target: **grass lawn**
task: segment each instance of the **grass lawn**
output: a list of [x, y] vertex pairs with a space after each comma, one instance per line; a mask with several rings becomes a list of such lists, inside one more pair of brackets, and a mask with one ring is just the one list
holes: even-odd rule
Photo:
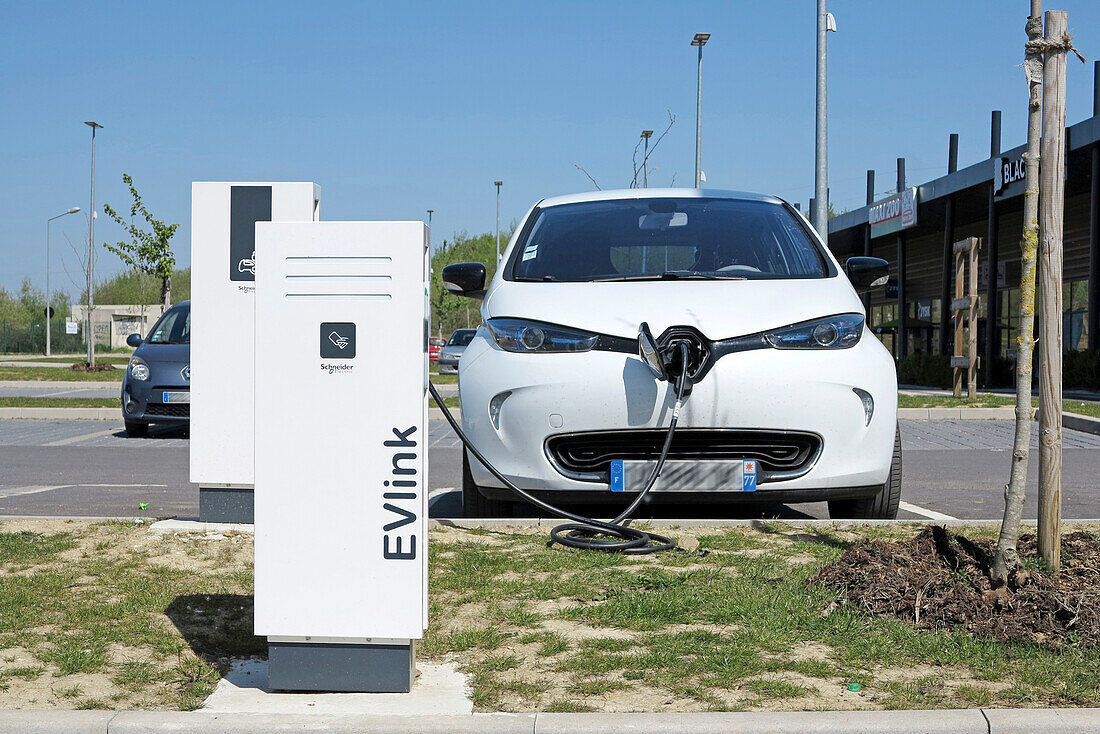
[[66, 408], [120, 408], [120, 398], [76, 398], [54, 397], [0, 397], [0, 407], [28, 408], [37, 407]]
[[[430, 533], [430, 629], [417, 650], [422, 661], [454, 661], [470, 675], [477, 711], [600, 711], [906, 709], [987, 706], [1095, 706], [1100, 703], [1100, 649], [997, 643], [954, 630], [917, 630], [896, 620], [869, 616], [807, 580], [860, 537], [895, 537], [916, 532], [909, 526], [859, 531], [799, 530], [774, 523], [753, 527], [671, 533], [697, 550], [631, 557], [547, 547], [545, 531], [436, 529]], [[15, 520], [0, 526], [0, 707], [53, 708], [195, 708], [212, 689], [231, 657], [267, 654], [263, 641], [252, 636], [252, 539], [248, 536], [156, 536], [135, 524]]]
[[[998, 407], [1015, 405], [1015, 397], [1011, 396], [986, 393], [979, 393], [976, 399], [972, 401], [966, 397], [956, 398], [952, 396], [930, 395], [912, 395], [899, 393], [899, 408], [958, 407]], [[1064, 400], [1063, 405], [1063, 411], [1096, 417], [1100, 417], [1100, 404], [1069, 400]], [[1038, 407], [1038, 398], [1033, 398], [1032, 407]]]
[[79, 372], [66, 368], [44, 367], [0, 366], [0, 380], [25, 381], [64, 381], [121, 382], [125, 371], [121, 367], [110, 371], [89, 373], [85, 372]]
[[437, 385], [442, 385], [457, 384], [458, 380], [458, 376], [454, 374], [440, 374], [437, 372], [430, 372], [430, 378], [431, 382]]
[[[37, 357], [26, 361], [46, 363], [54, 363], [70, 365], [76, 362], [84, 362], [83, 358], [77, 359], [69, 357]], [[130, 355], [125, 355], [121, 356], [113, 354], [109, 355], [102, 355], [96, 354], [96, 363], [103, 362], [118, 365], [127, 365], [130, 359]]]

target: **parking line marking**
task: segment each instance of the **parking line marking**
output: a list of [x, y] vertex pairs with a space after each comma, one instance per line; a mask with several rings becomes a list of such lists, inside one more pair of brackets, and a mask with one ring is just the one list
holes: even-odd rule
[[114, 434], [121, 430], [117, 427], [114, 428], [87, 433], [43, 444], [45, 446], [63, 446], [68, 445], [82, 441]]
[[955, 521], [959, 519], [956, 517], [923, 508], [907, 502], [899, 502], [899, 509], [913, 513], [932, 520], [943, 521]]
[[73, 485], [57, 485], [53, 486], [31, 485], [30, 486], [16, 487], [8, 489], [0, 489], [0, 498], [4, 498], [44, 492], [68, 487]]

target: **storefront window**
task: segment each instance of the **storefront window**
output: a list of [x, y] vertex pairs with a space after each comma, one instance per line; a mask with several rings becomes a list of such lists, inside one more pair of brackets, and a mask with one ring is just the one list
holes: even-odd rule
[[1087, 333], [1088, 299], [1088, 279], [1063, 283], [1063, 342], [1065, 350], [1081, 350], [1088, 349], [1089, 343], [1089, 337]]

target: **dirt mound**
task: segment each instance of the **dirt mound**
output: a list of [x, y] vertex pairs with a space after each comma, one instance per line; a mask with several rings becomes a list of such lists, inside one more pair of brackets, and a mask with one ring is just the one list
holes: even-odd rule
[[74, 363], [71, 367], [72, 371], [83, 372], [99, 372], [112, 371], [117, 368], [115, 366], [109, 363], [101, 362], [92, 365], [85, 361]]
[[[910, 540], [862, 542], [849, 548], [837, 562], [824, 568], [811, 580], [845, 596], [853, 606], [868, 613], [894, 616], [924, 629], [963, 627], [977, 635], [1004, 641], [1031, 642], [1055, 646], [1070, 644], [1094, 648], [1100, 641], [1100, 542], [1087, 532], [1074, 532], [1062, 537], [1062, 569], [1056, 576], [1022, 567], [1013, 576], [1008, 586], [994, 589], [988, 572], [996, 544], [989, 540], [970, 540], [940, 527], [927, 527]], [[1036, 557], [1036, 536], [1022, 535], [1018, 547], [1022, 558]]]

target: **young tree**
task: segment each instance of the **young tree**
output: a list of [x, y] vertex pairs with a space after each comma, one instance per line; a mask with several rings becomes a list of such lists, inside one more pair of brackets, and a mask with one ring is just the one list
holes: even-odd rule
[[1039, 158], [1041, 131], [1041, 102], [1043, 70], [1041, 0], [1031, 0], [1031, 14], [1027, 21], [1024, 68], [1029, 90], [1026, 165], [1026, 184], [1023, 213], [1022, 258], [1020, 296], [1020, 321], [1017, 350], [1016, 426], [1009, 483], [1005, 487], [1005, 509], [991, 572], [993, 583], [999, 586], [1006, 585], [1010, 575], [1019, 565], [1017, 546], [1026, 486], [1031, 434], [1031, 397], [1034, 336], [1036, 268], [1038, 243]]
[[119, 241], [114, 245], [104, 243], [105, 247], [137, 271], [155, 276], [161, 281], [161, 299], [165, 308], [171, 304], [171, 276], [176, 262], [171, 250], [170, 242], [179, 224], [167, 224], [152, 217], [135, 187], [130, 174], [123, 174], [123, 182], [127, 184], [133, 200], [130, 210], [131, 218], [140, 214], [152, 231], [147, 231], [131, 223], [127, 224], [111, 205], [104, 204], [104, 210], [117, 224], [125, 229], [132, 238], [130, 242]]

